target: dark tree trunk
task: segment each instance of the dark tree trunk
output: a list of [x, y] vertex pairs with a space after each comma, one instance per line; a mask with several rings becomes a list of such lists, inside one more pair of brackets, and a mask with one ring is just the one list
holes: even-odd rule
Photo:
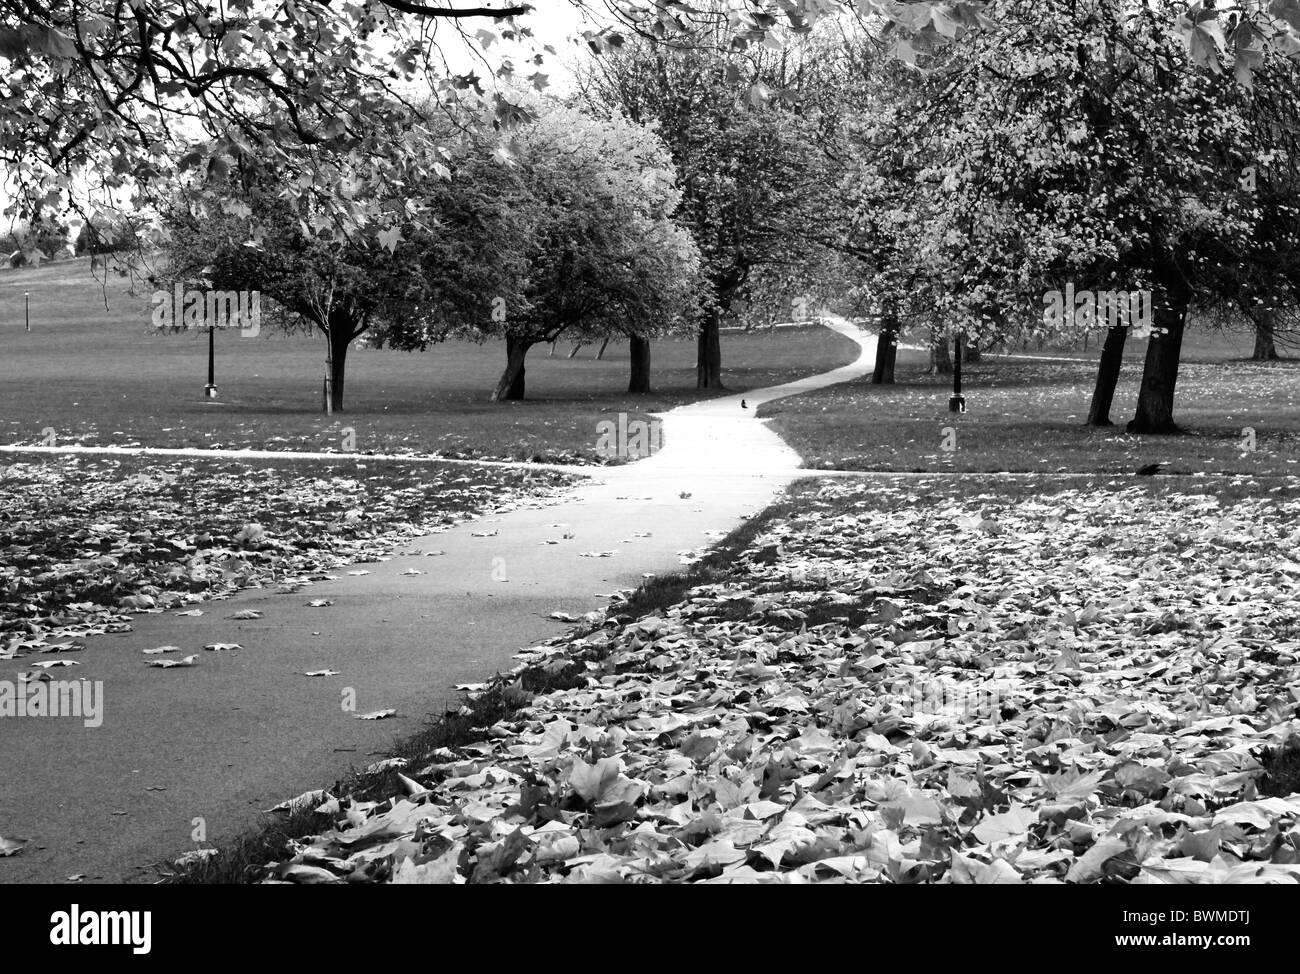
[[345, 366], [349, 343], [349, 338], [335, 338], [332, 333], [331, 340], [332, 347], [331, 360], [331, 407], [334, 412], [342, 412], [344, 401]]
[[1156, 280], [1160, 288], [1154, 296], [1153, 325], [1156, 330], [1149, 340], [1135, 415], [1126, 428], [1131, 433], [1175, 434], [1181, 432], [1173, 418], [1174, 396], [1190, 291], [1172, 258], [1165, 258], [1156, 269]]
[[953, 371], [950, 346], [946, 337], [941, 335], [934, 337], [931, 349], [931, 371], [940, 375], [949, 375]]
[[330, 315], [328, 328], [325, 332], [327, 343], [327, 354], [326, 371], [328, 378], [328, 402], [323, 395], [322, 409], [327, 412], [339, 412], [343, 410], [347, 353], [351, 342], [363, 330], [358, 323], [342, 312], [335, 312]]
[[1275, 345], [1275, 325], [1274, 314], [1271, 309], [1259, 308], [1251, 314], [1255, 327], [1255, 339], [1252, 360], [1276, 360], [1280, 358]]
[[492, 401], [519, 400], [524, 399], [525, 389], [525, 358], [534, 341], [507, 335], [507, 365], [492, 396]]
[[697, 389], [724, 389], [721, 379], [720, 316], [716, 307], [705, 312], [701, 321], [698, 339], [697, 362]]
[[649, 338], [632, 334], [630, 338], [630, 371], [628, 392], [634, 394], [642, 394], [651, 392], [650, 379], [651, 353]]
[[982, 362], [982, 353], [977, 342], [973, 341], [968, 341], [963, 344], [963, 360], [968, 364], [976, 364]]
[[1113, 425], [1109, 415], [1117, 382], [1119, 377], [1128, 329], [1124, 326], [1108, 328], [1099, 364], [1094, 391], [1086, 424], [1090, 426], [1108, 427]]
[[596, 360], [598, 361], [602, 360], [606, 350], [611, 340], [611, 336], [606, 336], [604, 339], [596, 356]]
[[878, 334], [875, 363], [872, 378], [872, 384], [894, 384], [899, 324], [897, 316], [890, 314], [882, 315], [880, 330]]

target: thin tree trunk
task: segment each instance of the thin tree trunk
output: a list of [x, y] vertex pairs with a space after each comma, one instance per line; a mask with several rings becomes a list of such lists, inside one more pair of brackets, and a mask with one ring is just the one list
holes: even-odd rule
[[894, 384], [899, 324], [897, 316], [891, 313], [887, 313], [881, 317], [881, 325], [877, 340], [875, 363], [872, 378], [872, 384]]
[[1135, 415], [1126, 428], [1131, 433], [1175, 434], [1181, 432], [1173, 418], [1174, 396], [1190, 291], [1172, 259], [1167, 256], [1156, 269], [1160, 289], [1154, 297], [1153, 323], [1156, 330], [1149, 340]]
[[602, 360], [606, 350], [611, 340], [611, 336], [606, 336], [604, 339], [596, 356], [596, 361]]
[[1095, 386], [1086, 425], [1101, 427], [1108, 427], [1113, 425], [1109, 415], [1117, 382], [1119, 377], [1128, 330], [1124, 325], [1107, 329], [1106, 337], [1099, 363]]
[[963, 343], [963, 359], [965, 363], [969, 364], [982, 362], [982, 353], [977, 341], [968, 341]]
[[507, 365], [492, 396], [492, 401], [520, 400], [524, 398], [525, 390], [525, 358], [534, 341], [507, 335]]
[[630, 357], [630, 371], [628, 392], [634, 394], [642, 394], [651, 392], [650, 377], [651, 357], [650, 340], [646, 337], [633, 334], [630, 338], [631, 352]]
[[578, 353], [583, 346], [583, 343], [577, 343], [573, 348], [569, 355], [568, 354], [568, 359], [573, 359]]
[[698, 339], [697, 358], [697, 389], [724, 389], [721, 379], [720, 316], [716, 308], [712, 308], [705, 313], [701, 321]]

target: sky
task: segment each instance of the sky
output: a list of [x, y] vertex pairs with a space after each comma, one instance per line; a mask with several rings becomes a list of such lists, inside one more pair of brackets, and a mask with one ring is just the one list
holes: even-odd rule
[[[532, 0], [535, 9], [520, 21], [532, 30], [537, 45], [549, 45], [555, 49], [556, 55], [545, 55], [546, 63], [541, 69], [548, 77], [551, 93], [564, 95], [572, 82], [572, 64], [584, 55], [586, 48], [579, 31], [594, 29], [598, 23], [609, 21], [607, 12], [602, 18], [603, 4], [598, 0], [586, 0], [587, 16], [570, 0]], [[439, 43], [452, 71], [461, 72], [473, 69], [484, 75], [487, 69], [451, 31], [440, 32]], [[529, 53], [526, 45], [496, 43], [488, 48], [489, 64], [493, 64], [503, 51], [513, 58], [517, 73], [529, 74], [524, 62]], [[468, 30], [470, 34], [488, 22], [477, 22]]]

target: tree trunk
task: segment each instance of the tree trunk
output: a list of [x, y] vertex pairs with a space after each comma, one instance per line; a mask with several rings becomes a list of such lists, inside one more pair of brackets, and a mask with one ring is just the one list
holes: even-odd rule
[[349, 347], [349, 337], [334, 337], [338, 333], [332, 330], [331, 337], [332, 350], [331, 357], [331, 404], [333, 413], [343, 411], [344, 395], [345, 367], [346, 358]]
[[720, 335], [720, 317], [717, 308], [712, 308], [706, 312], [701, 320], [698, 339], [697, 360], [697, 389], [724, 389], [720, 376], [721, 366]]
[[606, 336], [604, 339], [596, 356], [596, 360], [598, 361], [602, 360], [606, 350], [611, 340], [611, 336]]
[[342, 313], [335, 312], [330, 315], [328, 329], [324, 328], [327, 345], [326, 374], [328, 381], [328, 396], [322, 395], [322, 410], [329, 413], [342, 411], [344, 402], [345, 370], [347, 353], [351, 342], [358, 334], [358, 324]]
[[1280, 358], [1275, 345], [1275, 328], [1274, 311], [1261, 307], [1254, 310], [1251, 314], [1255, 327], [1255, 335], [1254, 348], [1252, 356], [1252, 360], [1276, 360]]
[[1165, 257], [1156, 269], [1156, 279], [1160, 289], [1154, 297], [1153, 322], [1155, 330], [1149, 340], [1135, 415], [1126, 428], [1131, 433], [1175, 434], [1181, 432], [1173, 418], [1174, 397], [1190, 290], [1171, 257]]
[[1108, 427], [1113, 425], [1109, 415], [1117, 382], [1119, 377], [1128, 329], [1124, 326], [1108, 328], [1100, 360], [1092, 399], [1086, 425], [1101, 427]]
[[899, 324], [897, 316], [892, 314], [884, 314], [882, 318], [877, 340], [875, 364], [871, 384], [894, 384]]
[[524, 399], [525, 387], [525, 357], [534, 342], [521, 338], [507, 335], [507, 365], [492, 396], [492, 401], [519, 400]]
[[968, 341], [963, 344], [963, 359], [966, 364], [979, 364], [982, 360], [982, 354], [977, 341]]
[[948, 375], [952, 373], [952, 363], [950, 347], [946, 336], [938, 335], [933, 338], [931, 349], [931, 371], [940, 375]]
[[649, 338], [633, 334], [630, 338], [630, 372], [628, 392], [634, 394], [642, 394], [651, 392], [650, 379], [651, 351]]

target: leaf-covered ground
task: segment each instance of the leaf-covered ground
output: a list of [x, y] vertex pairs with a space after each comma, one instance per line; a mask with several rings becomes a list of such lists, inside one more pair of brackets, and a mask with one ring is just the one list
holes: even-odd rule
[[553, 496], [568, 479], [552, 473], [442, 466], [348, 462], [336, 464], [59, 457], [0, 465], [0, 658], [10, 658], [68, 637], [129, 629], [133, 612], [153, 612], [324, 571], [343, 563], [385, 556], [406, 540], [495, 509]]
[[526, 668], [586, 667], [585, 685], [533, 697], [512, 719], [485, 729], [475, 744], [388, 763], [397, 792], [377, 801], [312, 793], [296, 803], [318, 809], [324, 832], [294, 846], [295, 856], [266, 870], [270, 882], [755, 882], [1156, 883], [1295, 882], [1300, 880], [1300, 793], [1267, 770], [1294, 763], [1300, 683], [1300, 503], [1294, 490], [1242, 485], [1220, 497], [1144, 487], [1012, 492], [915, 482], [819, 484], [804, 489], [796, 517], [775, 520], [750, 544], [725, 582], [696, 588], [665, 613], [634, 620], [613, 613], [602, 624], [523, 654]]

